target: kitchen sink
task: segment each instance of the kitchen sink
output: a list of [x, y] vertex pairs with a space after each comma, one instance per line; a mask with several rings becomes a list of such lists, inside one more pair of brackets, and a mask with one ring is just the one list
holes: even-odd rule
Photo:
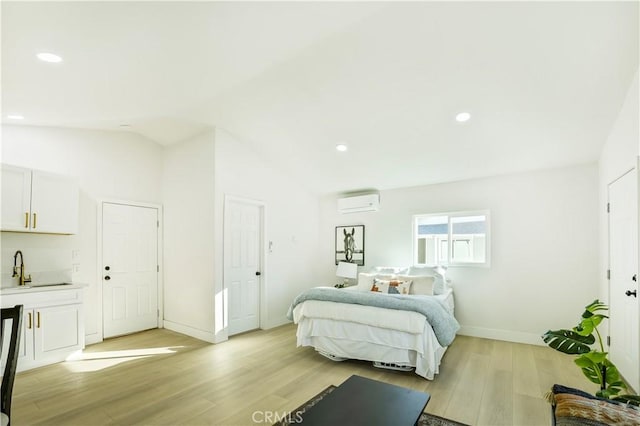
[[46, 283], [42, 284], [30, 284], [30, 285], [32, 288], [37, 287], [42, 287], [59, 286], [66, 285], [70, 285], [73, 283]]
[[41, 284], [29, 284], [22, 286], [4, 286], [0, 287], [0, 289], [4, 290], [7, 289], [18, 289], [16, 290], [23, 289], [38, 288], [42, 287], [61, 286], [72, 285], [72, 283], [45, 283]]

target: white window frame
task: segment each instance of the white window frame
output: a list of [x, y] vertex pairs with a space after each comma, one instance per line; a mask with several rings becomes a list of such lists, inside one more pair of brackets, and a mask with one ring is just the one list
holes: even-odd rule
[[[475, 267], [486, 268], [490, 267], [491, 253], [491, 231], [490, 210], [476, 210], [474, 211], [469, 211], [417, 214], [412, 216], [412, 247], [413, 265], [419, 267], [445, 266], [448, 267]], [[452, 261], [453, 241], [453, 234], [452, 218], [468, 217], [471, 216], [486, 216], [485, 241], [485, 262], [468, 262]], [[418, 263], [418, 219], [429, 217], [438, 217], [448, 217], [447, 254], [447, 260], [441, 264], [438, 259], [435, 265], [424, 263]]]

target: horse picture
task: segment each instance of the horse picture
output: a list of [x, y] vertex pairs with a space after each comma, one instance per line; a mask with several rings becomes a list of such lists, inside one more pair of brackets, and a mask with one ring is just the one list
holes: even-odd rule
[[364, 225], [353, 225], [351, 226], [337, 226], [336, 229], [335, 251], [336, 255], [335, 260], [337, 265], [339, 261], [354, 263], [360, 265], [364, 265]]
[[347, 262], [351, 262], [353, 258], [353, 254], [356, 247], [354, 236], [355, 232], [355, 228], [352, 228], [351, 233], [348, 233], [346, 229], [343, 230], [344, 236], [344, 246], [345, 258]]

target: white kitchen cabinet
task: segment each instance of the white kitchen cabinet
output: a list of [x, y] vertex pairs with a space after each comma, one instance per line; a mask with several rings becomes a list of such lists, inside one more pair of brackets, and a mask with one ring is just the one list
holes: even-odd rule
[[24, 370], [65, 360], [70, 355], [84, 348], [84, 317], [82, 299], [82, 287], [65, 285], [61, 286], [25, 289], [16, 289], [12, 291], [2, 290], [2, 307], [10, 307], [20, 304], [24, 305], [22, 331], [18, 364], [18, 371]]
[[65, 234], [76, 234], [78, 225], [79, 187], [76, 179], [66, 176], [2, 164], [2, 204], [1, 231]]
[[2, 164], [1, 180], [2, 184], [1, 189], [1, 197], [2, 201], [1, 214], [1, 226], [2, 230], [8, 230], [29, 231], [31, 195], [31, 170]]

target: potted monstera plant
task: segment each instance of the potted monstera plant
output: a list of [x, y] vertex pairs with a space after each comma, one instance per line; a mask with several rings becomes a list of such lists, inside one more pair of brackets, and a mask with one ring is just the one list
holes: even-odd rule
[[602, 313], [608, 311], [608, 306], [597, 300], [586, 306], [579, 324], [572, 329], [548, 330], [541, 338], [552, 348], [563, 353], [578, 356], [574, 361], [590, 381], [599, 385], [600, 389], [595, 393], [598, 397], [615, 400], [633, 405], [640, 406], [640, 396], [634, 395], [618, 395], [627, 388], [616, 367], [608, 358], [598, 326], [607, 316]]

